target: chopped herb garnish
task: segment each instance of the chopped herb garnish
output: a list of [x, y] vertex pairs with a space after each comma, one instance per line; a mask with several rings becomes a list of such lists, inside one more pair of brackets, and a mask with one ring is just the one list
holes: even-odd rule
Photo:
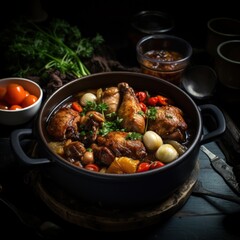
[[141, 140], [142, 138], [142, 134], [134, 132], [132, 132], [128, 133], [128, 135], [126, 137], [127, 140]]
[[154, 107], [149, 107], [147, 111], [147, 115], [148, 119], [155, 120], [156, 119], [157, 109]]
[[138, 114], [142, 116], [145, 116], [145, 113], [143, 111], [139, 111]]
[[104, 115], [105, 112], [107, 111], [108, 107], [106, 103], [101, 103], [97, 104], [96, 102], [88, 101], [87, 102], [87, 103], [85, 107], [83, 109], [82, 115], [84, 115], [89, 111], [96, 111]]
[[102, 126], [99, 130], [99, 134], [104, 136], [108, 134], [109, 132], [116, 131], [125, 131], [121, 126], [122, 119], [121, 119], [117, 117], [115, 120], [111, 121], [107, 121], [103, 122]]
[[146, 117], [146, 122], [145, 131], [147, 130], [148, 126], [149, 120], [154, 120], [156, 119], [157, 109], [154, 107], [149, 107], [146, 113], [147, 119]]

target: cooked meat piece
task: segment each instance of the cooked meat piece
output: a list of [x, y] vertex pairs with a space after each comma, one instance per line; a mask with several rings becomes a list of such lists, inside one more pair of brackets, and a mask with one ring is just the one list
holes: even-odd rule
[[134, 92], [133, 88], [130, 87], [127, 83], [123, 82], [118, 84], [118, 87], [120, 91], [120, 93], [122, 97], [122, 101], [118, 110], [118, 116], [123, 119], [122, 124], [123, 128], [124, 128], [129, 132], [135, 132], [143, 134], [145, 129], [145, 120], [144, 116], [140, 114], [142, 111], [138, 100]]
[[94, 111], [90, 111], [86, 113], [86, 115], [81, 118], [81, 124], [83, 124], [87, 125], [90, 120], [92, 120], [97, 124], [99, 125], [103, 123], [101, 122], [105, 122], [103, 121], [105, 120], [103, 115], [101, 113]]
[[80, 131], [79, 140], [86, 146], [88, 146], [96, 140], [98, 132], [98, 130], [101, 126], [104, 121], [105, 120], [103, 115], [101, 113], [94, 111], [88, 111], [85, 116], [82, 116], [80, 124]]
[[47, 127], [47, 131], [50, 136], [54, 139], [58, 141], [61, 141], [69, 138], [72, 139], [76, 139], [78, 135], [78, 127], [77, 125], [80, 120], [80, 116], [78, 112], [70, 108], [61, 108], [53, 115], [48, 123]]
[[157, 108], [156, 118], [155, 120], [149, 119], [148, 130], [150, 130], [154, 131], [158, 134], [164, 139], [170, 139], [182, 142], [185, 140], [185, 132], [188, 128], [187, 124], [184, 119], [182, 110], [177, 107], [169, 105], [170, 106], [164, 106]]
[[97, 142], [98, 146], [104, 146], [108, 148], [113, 154], [115, 157], [119, 157], [123, 156], [128, 157], [134, 159], [140, 160], [144, 159], [147, 155], [146, 149], [142, 141], [138, 140], [127, 140], [126, 138], [128, 134], [127, 132], [122, 132], [114, 131], [116, 132], [111, 132], [109, 133], [105, 136], [98, 136], [97, 138]]
[[101, 164], [101, 165], [105, 165], [108, 166], [114, 161], [115, 157], [113, 153], [112, 153], [110, 149], [104, 146], [99, 146], [95, 143], [91, 145], [91, 147], [93, 151], [94, 157], [97, 160], [95, 161]]
[[107, 104], [108, 108], [107, 113], [112, 113], [117, 112], [118, 107], [120, 99], [120, 95], [119, 90], [117, 87], [109, 87], [104, 90], [102, 94], [102, 102]]
[[81, 160], [83, 156], [86, 151], [86, 150], [84, 146], [81, 142], [77, 141], [73, 141], [64, 146], [64, 153], [66, 157], [69, 161], [81, 161]]

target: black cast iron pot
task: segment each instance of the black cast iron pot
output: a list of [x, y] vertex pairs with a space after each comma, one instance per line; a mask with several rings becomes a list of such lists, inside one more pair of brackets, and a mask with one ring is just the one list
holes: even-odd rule
[[[209, 104], [197, 106], [191, 98], [183, 91], [179, 88], [161, 79], [140, 73], [124, 72], [110, 72], [104, 73], [94, 74], [71, 82], [65, 85], [54, 93], [50, 98], [45, 101], [40, 111], [33, 130], [29, 129], [21, 129], [13, 131], [11, 137], [11, 141], [13, 149], [23, 163], [29, 165], [39, 165], [41, 171], [49, 180], [54, 182], [68, 193], [70, 193], [81, 201], [107, 207], [138, 207], [158, 203], [168, 197], [188, 179], [194, 168], [197, 163], [200, 145], [212, 141], [221, 135], [225, 130], [225, 120], [221, 111], [215, 105]], [[114, 174], [98, 173], [79, 168], [74, 166], [55, 154], [49, 147], [47, 141], [46, 122], [51, 114], [59, 105], [64, 100], [74, 93], [91, 88], [98, 88], [106, 86], [114, 86], [123, 81], [128, 82], [131, 87], [138, 89], [146, 90], [153, 92], [163, 93], [174, 100], [177, 104], [191, 119], [191, 126], [193, 130], [191, 143], [187, 151], [176, 160], [160, 168], [146, 172], [130, 174]], [[21, 146], [21, 140], [31, 137], [37, 140], [41, 155], [39, 158], [30, 158], [24, 151]], [[217, 125], [216, 129], [208, 133], [204, 133], [203, 128], [203, 114], [207, 114], [216, 120]]]

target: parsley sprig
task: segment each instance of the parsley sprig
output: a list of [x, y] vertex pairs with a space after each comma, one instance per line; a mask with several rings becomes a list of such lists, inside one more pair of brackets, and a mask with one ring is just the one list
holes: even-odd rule
[[108, 107], [106, 103], [97, 103], [92, 101], [88, 101], [87, 100], [86, 105], [83, 109], [83, 110], [81, 114], [84, 115], [89, 111], [96, 111], [104, 115], [105, 117], [105, 112], [107, 111]]
[[76, 26], [71, 26], [67, 21], [60, 19], [54, 19], [46, 26], [42, 25], [22, 19], [17, 22], [13, 22], [13, 24], [1, 33], [1, 41], [4, 46], [6, 46], [5, 50], [6, 59], [8, 60], [7, 71], [16, 76], [25, 77], [28, 75], [34, 75], [42, 77], [48, 69], [58, 70], [62, 74], [68, 74], [77, 78], [91, 74], [83, 62], [83, 59], [91, 58], [97, 47], [104, 42], [102, 35], [97, 34], [92, 39], [83, 37], [78, 27]]
[[157, 109], [154, 107], [149, 107], [146, 113], [146, 121], [145, 132], [148, 128], [149, 120], [154, 120], [156, 119]]

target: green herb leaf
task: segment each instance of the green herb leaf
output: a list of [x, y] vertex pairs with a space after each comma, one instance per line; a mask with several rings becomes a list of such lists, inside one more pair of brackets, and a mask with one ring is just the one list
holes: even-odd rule
[[77, 78], [90, 74], [89, 70], [87, 69], [82, 60], [93, 56], [94, 52], [98, 46], [104, 42], [104, 40], [101, 35], [97, 34], [91, 39], [83, 37], [77, 26], [72, 26], [64, 20], [60, 19], [54, 19], [46, 26], [42, 25], [22, 19], [13, 21], [12, 26], [8, 26], [0, 35], [1, 46], [7, 46], [4, 50], [8, 62], [6, 65], [7, 71], [16, 76], [26, 77], [28, 75], [43, 76], [48, 69], [52, 69], [60, 71], [63, 74], [68, 74]]
[[128, 133], [128, 134], [126, 138], [128, 140], [141, 140], [142, 139], [142, 135], [139, 133], [135, 132], [132, 132]]

